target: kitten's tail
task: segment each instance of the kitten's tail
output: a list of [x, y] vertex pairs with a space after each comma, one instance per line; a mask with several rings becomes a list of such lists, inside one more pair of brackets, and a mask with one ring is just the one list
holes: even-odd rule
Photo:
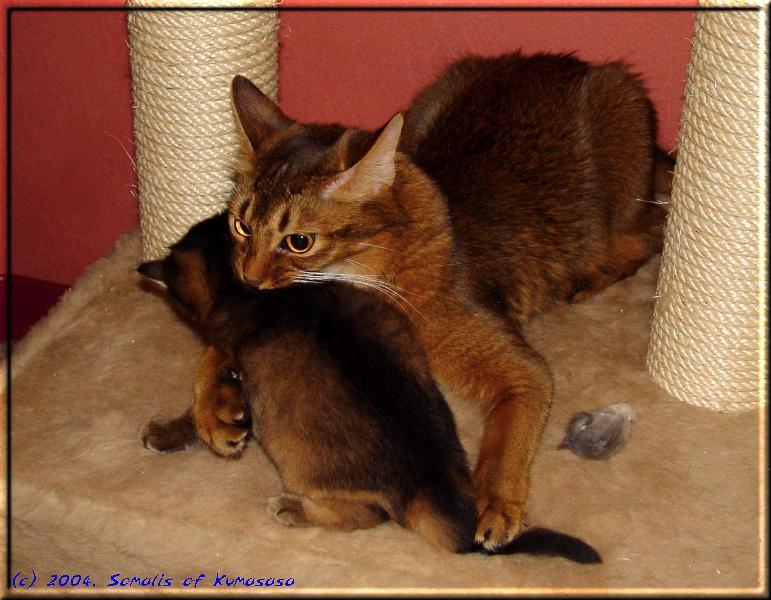
[[656, 146], [654, 153], [653, 175], [654, 177], [654, 193], [671, 194], [674, 168], [676, 156], [674, 151], [671, 156], [663, 151], [660, 147]]
[[487, 555], [500, 555], [520, 553], [545, 556], [561, 557], [582, 564], [594, 564], [603, 562], [597, 551], [588, 544], [578, 538], [542, 527], [533, 527], [523, 531], [509, 543], [495, 550], [486, 550], [480, 543], [476, 542], [469, 548], [468, 552], [480, 552]]

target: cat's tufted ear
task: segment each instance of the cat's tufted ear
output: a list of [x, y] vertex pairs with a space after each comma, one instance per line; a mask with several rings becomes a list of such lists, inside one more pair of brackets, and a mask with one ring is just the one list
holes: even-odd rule
[[334, 176], [324, 189], [321, 197], [332, 199], [351, 200], [362, 200], [373, 197], [393, 184], [395, 173], [395, 155], [399, 140], [403, 123], [403, 117], [401, 113], [397, 113], [384, 128], [373, 145], [363, 158], [351, 167], [338, 175]]
[[146, 278], [163, 288], [167, 288], [167, 284], [165, 278], [165, 260], [160, 260], [148, 261], [140, 264], [137, 268], [137, 272]]
[[283, 114], [278, 106], [255, 86], [250, 80], [238, 74], [232, 81], [232, 99], [240, 123], [252, 147], [256, 151], [267, 138], [288, 128], [293, 122]]
[[163, 282], [164, 278], [164, 260], [155, 260], [141, 263], [137, 268], [137, 272], [138, 272], [145, 277]]

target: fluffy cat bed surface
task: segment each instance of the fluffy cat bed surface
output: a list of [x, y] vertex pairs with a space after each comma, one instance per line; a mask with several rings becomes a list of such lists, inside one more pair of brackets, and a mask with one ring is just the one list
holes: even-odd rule
[[[162, 298], [141, 289], [134, 269], [140, 259], [139, 234], [133, 230], [119, 240], [112, 255], [95, 263], [51, 313], [14, 350], [12, 361], [12, 571], [37, 572], [41, 589], [52, 573], [86, 573], [103, 590], [113, 573], [144, 578], [160, 573], [172, 578], [172, 589], [181, 589], [184, 578], [207, 574], [201, 586], [210, 585], [217, 573], [231, 577], [295, 578], [294, 590], [391, 588], [466, 589], [535, 588], [552, 591], [593, 588], [756, 588], [759, 584], [759, 423], [757, 411], [735, 415], [720, 414], [673, 400], [651, 382], [643, 367], [659, 261], [656, 256], [635, 275], [583, 304], [559, 307], [533, 320], [525, 334], [553, 367], [556, 393], [551, 415], [534, 468], [528, 522], [581, 537], [602, 553], [603, 565], [581, 566], [561, 559], [526, 556], [454, 555], [437, 550], [393, 523], [349, 533], [315, 529], [287, 529], [266, 514], [266, 500], [281, 491], [276, 472], [253, 441], [240, 460], [223, 460], [201, 447], [169, 455], [153, 454], [139, 444], [141, 426], [152, 416], [176, 416], [191, 402], [194, 366], [203, 345]], [[608, 461], [587, 461], [557, 447], [572, 414], [621, 401], [633, 405], [639, 416], [626, 447]], [[462, 439], [473, 463], [482, 423], [474, 405], [450, 400]]]

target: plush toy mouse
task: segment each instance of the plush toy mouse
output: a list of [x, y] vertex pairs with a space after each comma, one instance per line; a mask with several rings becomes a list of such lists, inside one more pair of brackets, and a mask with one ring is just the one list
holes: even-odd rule
[[631, 424], [637, 420], [636, 411], [630, 405], [621, 403], [608, 406], [589, 412], [580, 412], [573, 416], [568, 426], [566, 435], [558, 447], [560, 449], [568, 448], [581, 458], [596, 459], [605, 459], [615, 454], [628, 439], [631, 432]]

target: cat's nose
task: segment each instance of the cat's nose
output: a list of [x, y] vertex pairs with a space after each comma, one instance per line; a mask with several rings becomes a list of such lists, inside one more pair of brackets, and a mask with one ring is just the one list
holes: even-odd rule
[[261, 285], [261, 280], [257, 278], [253, 278], [246, 275], [244, 275], [244, 282], [248, 285], [259, 289]]
[[264, 280], [259, 279], [250, 277], [245, 274], [244, 279], [245, 283], [250, 286], [261, 290], [272, 289], [273, 285], [270, 279]]

